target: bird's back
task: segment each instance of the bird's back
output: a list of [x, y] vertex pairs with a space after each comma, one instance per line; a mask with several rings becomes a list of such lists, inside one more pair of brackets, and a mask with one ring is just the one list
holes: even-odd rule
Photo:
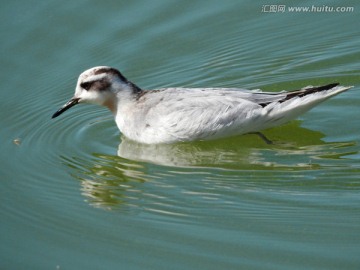
[[209, 88], [169, 88], [142, 92], [134, 105], [134, 110], [127, 126], [119, 127], [126, 136], [145, 143], [165, 143], [178, 141], [203, 140], [211, 139], [254, 132], [282, 124], [299, 116], [327, 98], [349, 89], [349, 87], [330, 85], [328, 87], [318, 88], [313, 87], [290, 92], [270, 93], [272, 92], [251, 91], [243, 89]]

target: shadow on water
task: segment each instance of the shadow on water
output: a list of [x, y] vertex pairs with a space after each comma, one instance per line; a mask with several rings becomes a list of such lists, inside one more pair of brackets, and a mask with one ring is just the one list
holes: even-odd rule
[[82, 193], [90, 204], [96, 207], [111, 209], [124, 205], [129, 206], [133, 209], [141, 207], [141, 202], [149, 191], [148, 186], [156, 182], [158, 186], [169, 184], [173, 178], [195, 179], [208, 178], [215, 182], [226, 182], [229, 177], [239, 184], [247, 182], [275, 181], [283, 183], [289, 180], [289, 174], [297, 172], [299, 179], [312, 172], [339, 169], [346, 165], [346, 157], [358, 153], [354, 151], [355, 142], [340, 142], [326, 143], [321, 139], [325, 136], [321, 133], [300, 127], [300, 121], [294, 121], [284, 126], [266, 131], [265, 135], [275, 143], [269, 146], [256, 135], [247, 135], [215, 141], [154, 145], [144, 145], [123, 138], [118, 148], [118, 156], [95, 153], [91, 154], [91, 158], [61, 158], [73, 171], [72, 175], [80, 181]]

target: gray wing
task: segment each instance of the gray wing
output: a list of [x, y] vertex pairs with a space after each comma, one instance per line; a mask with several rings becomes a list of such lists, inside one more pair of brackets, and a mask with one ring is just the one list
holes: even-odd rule
[[[283, 102], [291, 100], [297, 100], [302, 97], [333, 88], [337, 84], [331, 84], [326, 86], [316, 87], [310, 87], [295, 91], [275, 93], [264, 92], [233, 88], [229, 89], [219, 88], [194, 88], [190, 89], [182, 88], [170, 88], [143, 92], [139, 98], [137, 103], [134, 123], [141, 126], [143, 136], [156, 138], [161, 137], [158, 141], [176, 141], [180, 140], [213, 138], [233, 134], [241, 134], [259, 130], [265, 127], [270, 127], [296, 117], [299, 113], [299, 111], [295, 114], [288, 114], [289, 108], [286, 111], [278, 110], [281, 115], [274, 118], [265, 107], [272, 104], [280, 106]], [[278, 121], [267, 123], [269, 118], [273, 118]], [[278, 120], [284, 119], [282, 122]]]
[[175, 96], [180, 93], [185, 96], [190, 93], [195, 96], [200, 95], [204, 98], [211, 97], [230, 97], [236, 99], [234, 100], [241, 99], [246, 100], [262, 106], [266, 105], [270, 103], [280, 101], [286, 99], [287, 95], [292, 92], [281, 91], [283, 92], [263, 92], [259, 89], [254, 90], [250, 90], [239, 88], [166, 88], [164, 89], [154, 90], [157, 91], [165, 91], [171, 95], [171, 92]]
[[230, 131], [233, 129], [239, 132], [243, 126], [252, 127], [247, 124], [253, 118], [262, 111], [262, 106], [258, 103], [265, 102], [269, 102], [275, 100], [273, 95], [258, 95], [257, 93], [219, 89], [191, 89], [175, 88], [171, 89], [158, 90], [158, 92], [151, 92], [142, 96], [139, 100], [139, 108], [143, 111], [137, 115], [143, 115], [143, 119], [138, 119], [138, 123], [143, 123], [144, 129], [150, 131], [150, 127], [162, 134], [167, 134], [171, 137], [175, 137], [181, 140], [187, 140], [187, 138], [196, 138], [200, 139], [209, 137], [220, 136], [224, 129]]

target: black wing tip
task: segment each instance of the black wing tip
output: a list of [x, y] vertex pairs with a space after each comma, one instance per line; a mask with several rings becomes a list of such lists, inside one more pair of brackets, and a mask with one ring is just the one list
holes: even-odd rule
[[[304, 97], [304, 96], [318, 92], [329, 90], [330, 90], [340, 85], [340, 83], [336, 82], [321, 86], [317, 86], [313, 87], [313, 86], [304, 88], [299, 90], [288, 91], [286, 97], [278, 101], [281, 103], [285, 101], [289, 100], [296, 97]], [[263, 107], [263, 108], [272, 103], [273, 102], [266, 102], [264, 103], [259, 103], [260, 106]]]
[[337, 82], [329, 84], [323, 86], [313, 87], [309, 89], [313, 89], [317, 91], [316, 92], [325, 90], [329, 90], [339, 85], [339, 83]]
[[333, 83], [321, 86], [309, 87], [298, 90], [288, 92], [287, 96], [282, 100], [279, 102], [283, 102], [290, 99], [297, 97], [302, 97], [319, 92], [323, 91], [330, 90], [338, 86], [340, 84], [337, 82]]

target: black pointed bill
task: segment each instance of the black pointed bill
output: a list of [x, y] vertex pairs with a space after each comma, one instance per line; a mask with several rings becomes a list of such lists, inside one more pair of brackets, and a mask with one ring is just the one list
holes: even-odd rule
[[52, 118], [55, 118], [60, 115], [67, 110], [79, 103], [79, 98], [73, 98], [70, 100], [57, 111], [53, 114]]

